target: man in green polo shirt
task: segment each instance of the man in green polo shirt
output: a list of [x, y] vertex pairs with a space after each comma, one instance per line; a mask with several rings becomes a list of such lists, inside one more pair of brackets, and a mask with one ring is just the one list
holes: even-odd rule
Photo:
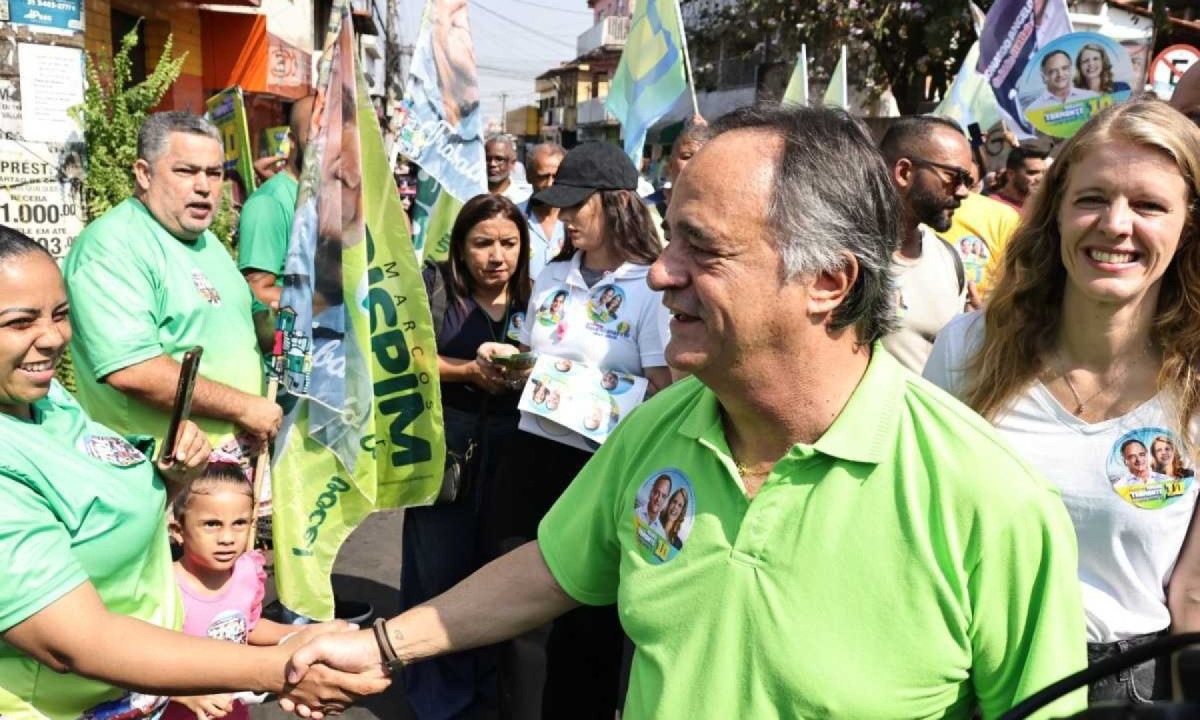
[[224, 153], [218, 130], [204, 118], [185, 112], [164, 112], [149, 116], [139, 131], [134, 197], [120, 203], [88, 226], [73, 246], [63, 265], [71, 307], [72, 350], [79, 400], [95, 420], [121, 433], [160, 437], [166, 432], [184, 352], [196, 344], [205, 347], [191, 406], [193, 418], [216, 447], [236, 451], [235, 433], [248, 445], [260, 444], [275, 434], [282, 418], [279, 406], [263, 397], [263, 374], [251, 317], [251, 293], [227, 251], [209, 230], [220, 196]]
[[278, 303], [281, 291], [283, 270], [298, 195], [298, 181], [307, 140], [314, 97], [308, 96], [295, 102], [290, 110], [289, 121], [292, 144], [286, 166], [263, 183], [245, 202], [240, 215], [238, 265], [255, 297], [263, 306], [270, 307]]
[[[510, 637], [578, 604], [619, 603], [622, 624], [636, 647], [623, 718], [637, 719], [790, 718], [995, 718], [1028, 695], [1086, 665], [1084, 627], [1071, 523], [1056, 493], [965, 407], [900, 366], [878, 343], [894, 322], [888, 269], [898, 233], [899, 206], [885, 167], [866, 131], [842, 111], [791, 108], [742, 111], [715, 124], [716, 135], [680, 174], [668, 212], [672, 240], [649, 273], [672, 315], [667, 362], [693, 376], [660, 393], [624, 420], [543, 520], [537, 540], [494, 562], [439, 598], [388, 621], [382, 639], [363, 633], [319, 640], [293, 657], [293, 678], [316, 660], [356, 668], [395, 654], [407, 661]], [[1076, 692], [1040, 715], [1063, 718], [1083, 708], [1084, 697]]]

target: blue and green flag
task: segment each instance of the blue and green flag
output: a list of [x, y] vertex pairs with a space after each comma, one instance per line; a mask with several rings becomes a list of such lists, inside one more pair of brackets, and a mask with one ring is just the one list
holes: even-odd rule
[[432, 503], [439, 490], [444, 466], [444, 447], [435, 345], [429, 307], [402, 208], [361, 72], [357, 69], [348, 0], [338, 0], [333, 8], [324, 50], [284, 275], [272, 370], [288, 411], [276, 442], [273, 472], [273, 523], [276, 577], [280, 599], [288, 608], [316, 620], [332, 619], [334, 603], [330, 577], [338, 549], [356, 525], [374, 510]]
[[606, 110], [620, 122], [623, 128], [624, 149], [635, 165], [639, 167], [646, 135], [650, 127], [668, 112], [687, 88], [683, 50], [684, 39], [675, 0], [637, 0], [628, 37], [605, 103]]

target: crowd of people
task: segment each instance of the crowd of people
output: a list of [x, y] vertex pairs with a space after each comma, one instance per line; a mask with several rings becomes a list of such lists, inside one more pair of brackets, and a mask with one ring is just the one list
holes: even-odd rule
[[[248, 545], [254, 518], [249, 463], [280, 428], [281, 409], [265, 395], [259, 321], [277, 304], [311, 102], [292, 107], [293, 155], [243, 206], [237, 262], [209, 231], [223, 183], [221, 137], [208, 121], [183, 111], [152, 114], [139, 133], [134, 196], [86, 227], [62, 265], [20, 232], [0, 226], [0, 546], [11, 560], [0, 596], [0, 716], [16, 718], [247, 717], [245, 703], [273, 692], [286, 710], [317, 718], [400, 679], [417, 718], [454, 718], [995, 717], [1056, 679], [1166, 634], [1200, 630], [1200, 544], [1195, 527], [1200, 389], [1200, 69], [1184, 76], [1171, 103], [1139, 98], [1104, 110], [1051, 154], [1014, 148], [991, 198], [979, 193], [985, 171], [956, 123], [926, 116], [897, 119], [878, 141], [841, 110], [758, 107], [687, 125], [671, 150], [664, 193], [641, 196], [638, 169], [614, 144], [530, 148], [525, 182], [512, 177], [518, 148], [505, 136], [486, 141], [488, 192], [466, 201], [452, 226], [447, 260], [422, 267], [437, 347], [447, 451], [463, 469], [432, 506], [405, 511], [400, 615], [359, 631], [335, 621], [297, 629], [262, 618], [265, 559]], [[1100, 701], [1153, 702], [1171, 698], [1170, 664], [1153, 659], [1052, 703], [1041, 716], [1062, 718]], [[183, 350], [205, 346], [190, 422], [164, 439]], [[1105, 82], [1103, 52], [1079, 50], [1076, 85]], [[68, 345], [77, 371], [77, 399], [53, 378]], [[579, 425], [561, 412], [588, 382]]]

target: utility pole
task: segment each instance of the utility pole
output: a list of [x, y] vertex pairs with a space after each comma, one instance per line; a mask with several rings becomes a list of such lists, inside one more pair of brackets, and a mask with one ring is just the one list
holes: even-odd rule
[[503, 133], [507, 134], [507, 118], [506, 107], [507, 93], [500, 93], [501, 107], [501, 129]]

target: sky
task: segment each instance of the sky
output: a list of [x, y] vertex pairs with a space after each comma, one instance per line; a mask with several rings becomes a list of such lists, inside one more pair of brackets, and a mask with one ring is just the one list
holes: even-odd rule
[[[493, 119], [500, 121], [503, 94], [507, 94], [506, 105], [508, 111], [526, 104], [536, 104], [535, 77], [565, 61], [574, 59], [577, 36], [593, 26], [593, 16], [585, 0], [469, 0], [469, 14], [478, 70], [484, 124]], [[401, 37], [404, 44], [415, 44], [425, 0], [399, 0], [398, 7], [401, 17]]]

